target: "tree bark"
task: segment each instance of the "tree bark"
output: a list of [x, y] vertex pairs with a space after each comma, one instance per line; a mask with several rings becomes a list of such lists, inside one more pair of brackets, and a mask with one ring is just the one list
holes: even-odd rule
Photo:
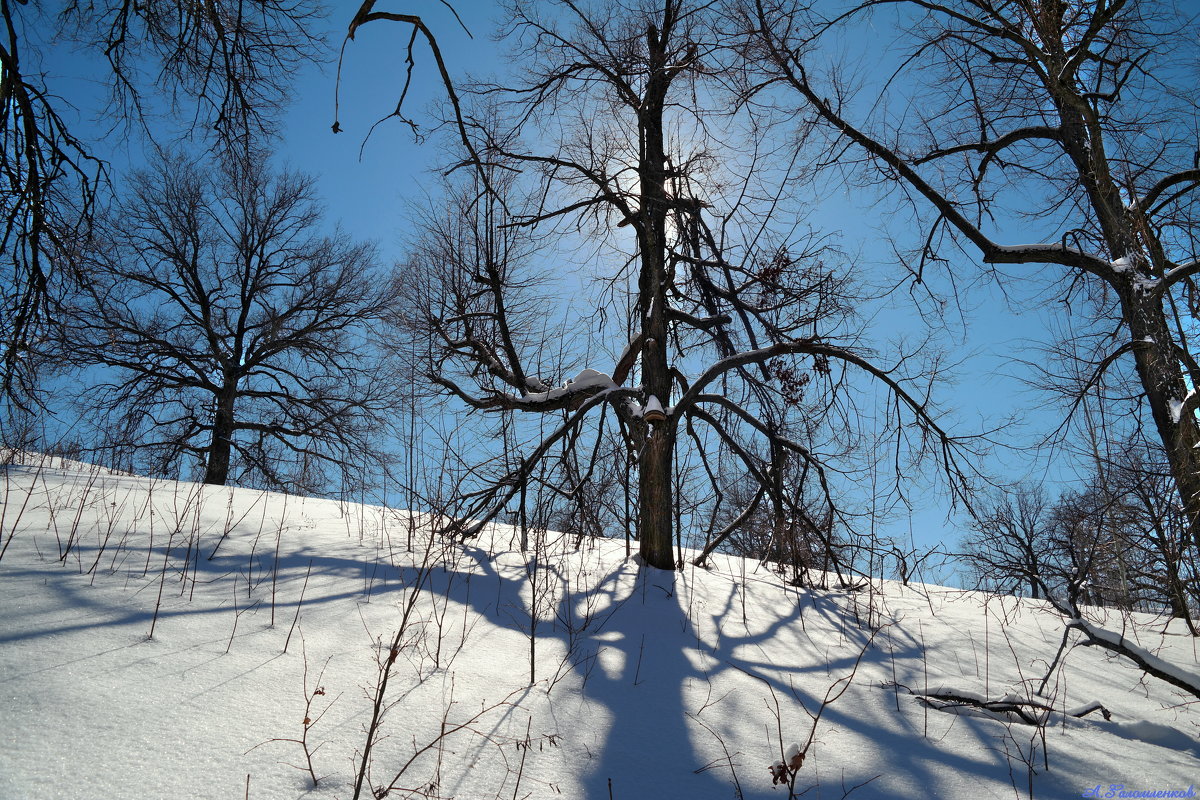
[[1140, 209], [1126, 208], [1105, 151], [1103, 133], [1086, 101], [1078, 93], [1050, 84], [1048, 88], [1061, 110], [1063, 147], [1075, 166], [1096, 215], [1098, 226], [1112, 258], [1124, 260], [1121, 269], [1116, 266], [1106, 278], [1117, 294], [1128, 330], [1138, 376], [1186, 513], [1190, 536], [1196, 547], [1200, 548], [1200, 436], [1194, 415], [1182, 408], [1189, 391], [1175, 351], [1175, 341], [1161, 296], [1151, 288], [1167, 271], [1162, 245], [1140, 217]]
[[212, 428], [212, 439], [208, 449], [204, 483], [212, 485], [227, 485], [231, 459], [231, 446], [235, 420], [234, 409], [237, 391], [236, 384], [228, 382], [217, 396]]
[[[669, 211], [666, 187], [666, 161], [663, 127], [664, 104], [671, 77], [666, 62], [664, 42], [673, 24], [668, 11], [661, 32], [651, 25], [647, 32], [649, 76], [639, 117], [642, 139], [639, 157], [641, 223], [638, 227], [640, 257], [639, 294], [642, 319], [642, 387], [647, 399], [654, 396], [669, 412], [672, 380], [667, 355], [667, 306], [666, 221]], [[665, 422], [645, 423], [647, 429], [640, 458], [638, 531], [641, 555], [646, 564], [663, 569], [674, 569], [673, 540], [673, 420], [669, 413]]]
[[1189, 533], [1193, 544], [1200, 550], [1200, 436], [1194, 415], [1182, 407], [1189, 390], [1173, 355], [1174, 344], [1161, 301], [1147, 298], [1147, 294], [1135, 284], [1121, 292], [1122, 307], [1127, 317], [1138, 374], [1145, 392], [1157, 432], [1164, 446], [1172, 474], [1185, 510]]
[[673, 496], [672, 481], [674, 436], [666, 429], [666, 424], [656, 425], [647, 438], [640, 469], [638, 529], [641, 557], [647, 565], [668, 570], [676, 568], [673, 547]]

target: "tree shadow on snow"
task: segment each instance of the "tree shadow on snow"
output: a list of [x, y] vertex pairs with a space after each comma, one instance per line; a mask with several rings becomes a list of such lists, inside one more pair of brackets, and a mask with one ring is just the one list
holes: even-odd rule
[[[689, 574], [642, 568], [628, 559], [583, 588], [555, 566], [543, 565], [564, 588], [538, 629], [539, 640], [555, 642], [597, 723], [591, 731], [570, 731], [587, 753], [577, 776], [588, 800], [655, 798], [787, 797], [785, 787], [772, 787], [767, 766], [781, 756], [771, 694], [779, 699], [785, 745], [806, 739], [810, 723], [798, 703], [816, 712], [829, 685], [850, 672], [870, 634], [856, 626], [834, 596], [815, 591], [779, 596], [783, 608], [754, 632], [737, 622], [735, 593], [744, 590], [731, 581], [723, 606], [713, 614], [714, 630], [696, 632], [686, 604], [694, 601]], [[954, 743], [926, 741], [918, 724], [891, 708], [893, 693], [875, 687], [870, 708], [854, 705], [870, 675], [890, 670], [888, 646], [899, 662], [920, 663], [921, 643], [897, 631], [887, 643], [882, 636], [865, 651], [853, 691], [825, 710], [817, 737], [836, 729], [856, 740], [868, 740], [876, 753], [845, 754], [817, 745], [815, 764], [802, 773], [796, 791], [820, 781], [805, 797], [840, 798], [851, 785], [880, 776], [851, 795], [856, 798], [895, 798], [897, 787], [938, 795], [939, 774], [1008, 782], [1008, 762], [993, 749], [995, 732], [984, 719], [955, 723]], [[509, 564], [502, 573], [496, 563], [519, 554], [490, 555], [480, 548], [464, 548], [477, 586], [460, 599], [496, 625], [528, 634], [530, 597], [525, 570]], [[837, 624], [851, 642], [831, 657], [817, 642], [800, 636], [805, 612], [818, 617], [808, 625]], [[795, 660], [785, 664], [770, 659], [766, 643], [788, 635], [796, 642]], [[762, 731], [749, 751], [744, 751], [747, 729]], [[496, 592], [478, 586], [479, 579], [496, 582]], [[901, 776], [886, 774], [902, 764]]]

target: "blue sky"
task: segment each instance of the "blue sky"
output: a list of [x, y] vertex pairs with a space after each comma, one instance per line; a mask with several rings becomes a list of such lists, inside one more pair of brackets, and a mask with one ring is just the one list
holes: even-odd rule
[[[294, 102], [285, 115], [278, 161], [316, 176], [330, 216], [356, 237], [377, 240], [386, 260], [400, 259], [407, 229], [406, 214], [410, 203], [420, 204], [436, 182], [432, 170], [446, 158], [437, 135], [418, 143], [407, 126], [395, 119], [384, 122], [366, 139], [372, 124], [392, 112], [404, 77], [404, 49], [410, 30], [400, 23], [377, 22], [364, 26], [344, 50], [337, 117], [343, 132], [335, 135], [330, 129], [335, 117], [336, 57], [355, 4], [340, 4], [330, 15], [332, 50], [329, 63], [297, 75]], [[940, 405], [951, 410], [954, 432], [970, 433], [988, 429], [1014, 414], [1028, 425], [1016, 441], [1026, 442], [1056, 426], [1060, 414], [1013, 376], [1021, 370], [1009, 360], [1013, 357], [1037, 358], [1028, 342], [1046, 339], [1045, 313], [1032, 302], [1021, 301], [1013, 308], [987, 283], [966, 293], [963, 305], [970, 315], [965, 337], [943, 339], [941, 344], [959, 365], [956, 383], [939, 388]], [[474, 37], [468, 35], [445, 7], [432, 1], [411, 9], [422, 16], [438, 38], [447, 63], [456, 78], [506, 69], [505, 46], [491, 39], [498, 10], [492, 3], [458, 2], [454, 5]], [[840, 231], [843, 246], [855, 256], [854, 264], [874, 282], [877, 271], [895, 270], [894, 260], [877, 229], [892, 222], [887, 207], [865, 192], [831, 185], [811, 221], [818, 227]], [[432, 120], [424, 108], [445, 97], [430, 52], [418, 43], [414, 86], [404, 107], [426, 129]], [[946, 501], [916, 483], [910, 492], [919, 505], [910, 527], [918, 544], [929, 545], [946, 538]], [[881, 342], [902, 335], [921, 336], [902, 290], [890, 307], [872, 315], [867, 321]], [[998, 452], [991, 463], [999, 474], [1016, 477], [1040, 467], [1020, 454]], [[110, 138], [110, 157], [117, 169], [141, 159], [141, 145]], [[75, 78], [68, 85], [83, 118], [95, 97], [95, 84]], [[56, 51], [45, 54], [48, 72], [68, 74], [79, 69], [77, 58]], [[965, 260], [954, 267], [973, 281], [978, 266]], [[907, 535], [911, 520], [900, 518], [890, 527], [895, 534]]]
[[[430, 169], [444, 157], [433, 142], [417, 144], [408, 128], [397, 120], [386, 121], [363, 143], [370, 124], [392, 111], [404, 72], [402, 45], [408, 40], [406, 26], [380, 21], [363, 27], [347, 48], [342, 68], [339, 120], [344, 133], [332, 135], [334, 71], [300, 81], [295, 105], [288, 115], [284, 155], [298, 167], [321, 174], [321, 185], [332, 212], [353, 232], [379, 240], [386, 252], [401, 253], [406, 202], [419, 202], [433, 181]], [[1033, 303], [1007, 304], [995, 291], [987, 288], [966, 292], [963, 304], [970, 318], [964, 338], [941, 343], [961, 363], [955, 384], [941, 387], [939, 396], [962, 434], [990, 429], [1013, 414], [1029, 425], [1019, 438], [1024, 442], [1058, 424], [1057, 411], [1045, 409], [1045, 399], [1027, 390], [1014, 374], [1020, 369], [1008, 361], [1012, 356], [1034, 358], [1029, 342], [1046, 338], [1044, 312]], [[506, 69], [505, 45], [491, 39], [497, 10], [491, 3], [458, 3], [454, 5], [475, 37], [470, 39], [446, 9], [438, 3], [421, 4], [419, 12], [437, 37], [449, 66], [456, 75], [489, 73]], [[833, 186], [825, 195], [827, 203], [814, 211], [813, 225], [840, 232], [843, 244], [866, 270], [895, 270], [891, 255], [877, 229], [888, 222], [887, 207], [862, 191]], [[919, 507], [910, 524], [918, 544], [932, 544], [946, 537], [946, 500], [914, 484], [911, 495]], [[443, 98], [434, 63], [427, 50], [419, 48], [414, 92], [405, 106], [420, 122], [422, 104]], [[885, 341], [899, 335], [922, 335], [901, 291], [890, 309], [881, 310], [868, 321]], [[988, 463], [1009, 477], [1045, 469], [1022, 454], [998, 452]], [[889, 527], [900, 536], [908, 534], [910, 520], [899, 519]], [[973, 282], [976, 264], [955, 265]]]
[[[335, 118], [336, 62], [299, 77], [294, 102], [286, 117], [280, 156], [296, 167], [320, 176], [320, 185], [332, 212], [350, 232], [377, 240], [387, 249], [393, 249], [407, 203], [421, 200], [434, 181], [431, 171], [446, 155], [439, 152], [437, 135], [417, 143], [410, 128], [397, 119], [384, 120], [367, 139], [371, 126], [394, 110], [404, 78], [405, 47], [411, 28], [399, 23], [379, 21], [361, 27], [352, 41], [346, 43], [337, 116], [343, 132], [335, 135], [330, 128]], [[503, 48], [490, 38], [498, 10], [493, 3], [458, 2], [454, 4], [472, 36], [465, 31], [446, 7], [436, 2], [420, 3], [409, 12], [421, 15], [438, 40], [448, 66], [458, 80], [468, 73], [489, 74], [504, 68]], [[404, 107], [425, 132], [431, 132], [432, 118], [424, 111], [445, 97], [433, 58], [424, 43], [418, 41], [413, 83]], [[330, 15], [332, 59], [336, 59], [355, 3], [337, 7]]]

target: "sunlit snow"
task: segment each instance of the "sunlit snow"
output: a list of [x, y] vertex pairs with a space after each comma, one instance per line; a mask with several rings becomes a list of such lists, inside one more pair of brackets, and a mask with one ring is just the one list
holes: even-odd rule
[[[4, 469], [0, 577], [0, 731], [0, 798], [353, 798], [383, 665], [389, 680], [360, 796], [490, 798], [787, 798], [787, 784], [772, 785], [771, 767], [795, 758], [812, 736], [794, 785], [807, 798], [1024, 798], [1032, 770], [1034, 797], [1078, 797], [1098, 786], [1150, 791], [1186, 790], [1200, 779], [1197, 710], [1186, 697], [1096, 647], [1075, 647], [1052, 673], [1038, 702], [1057, 710], [1044, 730], [998, 715], [920, 702], [933, 686], [978, 699], [1032, 699], [1063, 635], [1064, 621], [1040, 602], [889, 582], [803, 590], [788, 586], [767, 566], [728, 557], [675, 573], [642, 569], [620, 541], [530, 536], [537, 550], [519, 553], [517, 531], [500, 525], [464, 545], [430, 536], [426, 520], [376, 507], [117, 475], [71, 464]], [[1179, 626], [1095, 610], [1092, 624], [1112, 632], [1136, 624], [1138, 647], [1169, 668], [1196, 675], [1197, 647]], [[1114, 718], [1067, 716], [1098, 701]], [[812, 722], [825, 697], [849, 679], [849, 687]]]

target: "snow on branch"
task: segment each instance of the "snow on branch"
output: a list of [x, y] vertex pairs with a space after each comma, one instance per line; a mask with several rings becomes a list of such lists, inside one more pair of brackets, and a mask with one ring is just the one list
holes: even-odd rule
[[1174, 194], [1167, 202], [1195, 188], [1200, 185], [1200, 169], [1194, 168], [1185, 170], [1166, 176], [1160, 180], [1142, 197], [1133, 199], [1127, 207], [1127, 211], [1138, 211], [1151, 214], [1158, 210], [1151, 208], [1163, 194], [1172, 188], [1180, 184], [1187, 184], [1184, 188]]
[[[1046, 725], [1055, 709], [1043, 701], [1026, 698], [1011, 694], [998, 699], [989, 699], [973, 691], [948, 688], [939, 688], [927, 691], [920, 691], [903, 687], [924, 703], [937, 710], [964, 708], [977, 709], [1007, 721], [1014, 718], [1022, 723], [1038, 727]], [[1063, 712], [1066, 716], [1081, 718], [1098, 711], [1107, 721], [1112, 718], [1111, 712], [1099, 702], [1093, 701]]]
[[491, 391], [480, 397], [476, 397], [460, 387], [452, 380], [436, 373], [427, 374], [429, 379], [472, 407], [484, 411], [512, 410], [541, 412], [579, 408], [580, 404], [595, 397], [621, 388], [608, 375], [589, 368], [581, 371], [574, 379], [566, 381], [563, 386], [520, 395], [499, 391]]
[[984, 263], [996, 264], [1054, 263], [1077, 268], [1105, 279], [1117, 270], [1111, 262], [1062, 243], [1029, 243], [1017, 245], [1000, 245], [994, 244], [981, 248]]
[[1200, 259], [1196, 259], [1176, 266], [1167, 271], [1161, 280], [1156, 283], [1154, 289], [1160, 294], [1175, 284], [1193, 276], [1200, 272]]
[[1097, 646], [1122, 656], [1133, 662], [1144, 672], [1200, 699], [1200, 677], [1194, 669], [1187, 669], [1172, 663], [1126, 638], [1119, 632], [1111, 631], [1076, 616], [1067, 621], [1067, 627], [1079, 630], [1085, 637], [1085, 645]]
[[[474, 501], [443, 532], [466, 539], [477, 536], [485, 526], [498, 516], [529, 479], [540, 460], [544, 458], [553, 446], [582, 422], [591, 411], [607, 401], [634, 395], [633, 390], [614, 387], [596, 391], [588, 397], [578, 392], [577, 397], [584, 397], [582, 404], [560, 425], [541, 441], [531, 454], [522, 458], [518, 467], [494, 482], [489, 488], [477, 494]], [[600, 378], [592, 378], [597, 384]]]

